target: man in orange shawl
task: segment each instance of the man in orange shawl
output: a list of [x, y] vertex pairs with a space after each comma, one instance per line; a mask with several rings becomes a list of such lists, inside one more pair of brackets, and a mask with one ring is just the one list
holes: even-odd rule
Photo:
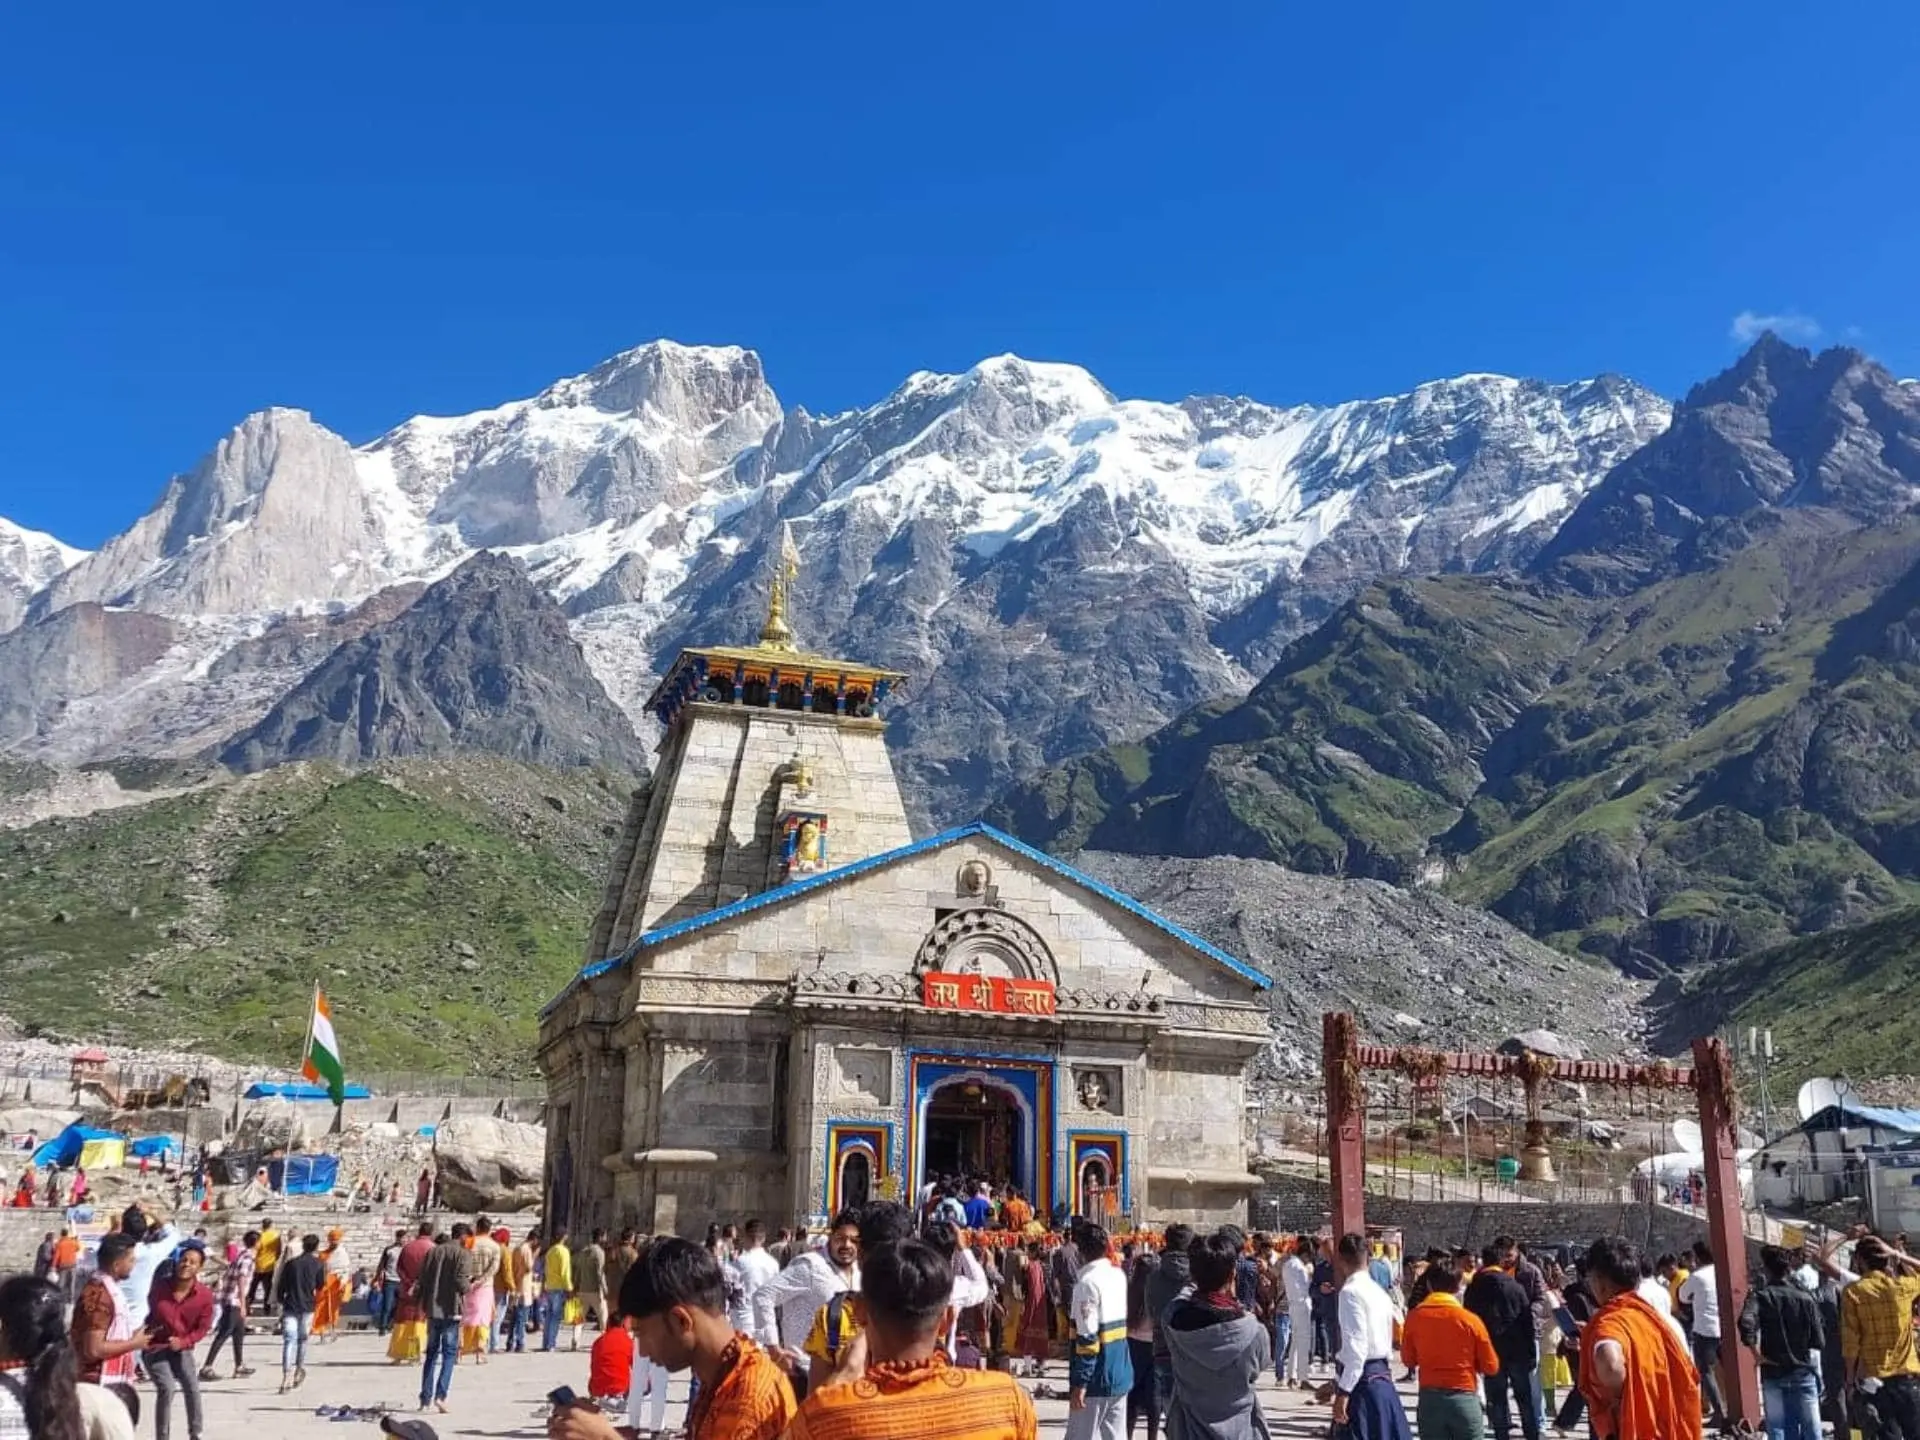
[[1599, 1440], [1703, 1440], [1699, 1377], [1688, 1351], [1666, 1319], [1636, 1291], [1640, 1281], [1639, 1256], [1625, 1238], [1613, 1237], [1596, 1241], [1587, 1254], [1585, 1277], [1600, 1307], [1581, 1332], [1579, 1382], [1590, 1407], [1594, 1431]]
[[[719, 1260], [701, 1247], [673, 1236], [652, 1242], [625, 1274], [616, 1308], [633, 1337], [636, 1353], [670, 1372], [690, 1369], [700, 1388], [687, 1412], [687, 1440], [779, 1440], [796, 1413], [792, 1390], [782, 1369], [749, 1337], [735, 1331], [727, 1315], [725, 1279]], [[622, 1432], [589, 1401], [554, 1409], [546, 1431], [551, 1440], [618, 1440]]]
[[336, 1227], [327, 1231], [327, 1242], [321, 1256], [326, 1268], [326, 1282], [317, 1295], [311, 1333], [316, 1336], [326, 1335], [338, 1326], [343, 1309], [351, 1293], [350, 1258], [343, 1242], [343, 1232]]

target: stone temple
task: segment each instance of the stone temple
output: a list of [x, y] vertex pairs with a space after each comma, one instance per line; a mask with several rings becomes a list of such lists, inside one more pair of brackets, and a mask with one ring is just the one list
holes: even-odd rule
[[981, 822], [913, 840], [885, 745], [885, 706], [904, 678], [879, 667], [802, 652], [783, 620], [788, 573], [777, 578], [761, 644], [682, 651], [649, 702], [664, 729], [654, 783], [636, 797], [580, 973], [541, 1014], [539, 1059], [549, 1090], [547, 1215], [570, 1223], [693, 1235], [721, 1218], [821, 1224], [841, 1207], [879, 1196], [910, 1198], [929, 1174], [980, 1172], [1018, 1185], [1041, 1213], [1093, 1214], [1112, 1226], [1244, 1220], [1250, 1191], [1244, 1071], [1267, 1035], [1266, 976], [1115, 890]]

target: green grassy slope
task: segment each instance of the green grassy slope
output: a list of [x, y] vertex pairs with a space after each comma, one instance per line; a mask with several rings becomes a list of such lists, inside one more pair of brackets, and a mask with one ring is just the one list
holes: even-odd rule
[[631, 782], [601, 771], [550, 772], [478, 755], [451, 761], [396, 762], [358, 773], [304, 764], [142, 805], [0, 834], [0, 1011], [44, 1033], [208, 1050], [233, 1059], [296, 1061], [312, 985], [327, 988], [349, 1067], [505, 1075], [529, 1071], [536, 1012], [576, 968]]
[[1789, 1086], [1814, 1075], [1845, 1073], [1858, 1077], [1913, 1073], [1920, 1068], [1920, 907], [1904, 907], [1873, 921], [1790, 942], [1701, 971], [1661, 996], [1675, 1034], [1728, 1025], [1772, 1028], [1777, 1056], [1776, 1074]]
[[1244, 702], [1199, 709], [1138, 745], [1069, 763], [1007, 793], [991, 817], [1049, 849], [1256, 856], [1315, 872], [1371, 875], [1405, 883], [1439, 874], [1454, 897], [1490, 907], [1536, 935], [1650, 969], [1743, 953], [1920, 898], [1920, 666], [1883, 640], [1900, 615], [1878, 614], [1920, 563], [1920, 521], [1911, 516], [1864, 527], [1810, 511], [1759, 519], [1736, 551], [1620, 599], [1470, 575], [1378, 584], [1295, 646]]

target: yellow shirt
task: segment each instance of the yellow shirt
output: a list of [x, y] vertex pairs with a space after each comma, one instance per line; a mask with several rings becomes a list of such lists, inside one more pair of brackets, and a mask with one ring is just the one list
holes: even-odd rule
[[1680, 1304], [1679, 1294], [1681, 1287], [1691, 1274], [1689, 1270], [1683, 1267], [1677, 1268], [1667, 1283], [1671, 1300], [1676, 1310]]
[[255, 1251], [256, 1269], [262, 1273], [271, 1269], [276, 1265], [281, 1245], [281, 1237], [277, 1231], [268, 1229], [261, 1232]]
[[807, 1356], [831, 1364], [858, 1332], [850, 1298], [845, 1298], [839, 1308], [840, 1317], [837, 1336], [830, 1348], [828, 1336], [828, 1317], [831, 1306], [822, 1306], [817, 1311], [803, 1348]]
[[572, 1291], [572, 1255], [564, 1244], [555, 1244], [548, 1247], [543, 1254], [543, 1269], [544, 1286], [547, 1291], [564, 1295]]
[[1920, 1358], [1916, 1357], [1912, 1320], [1914, 1304], [1920, 1300], [1920, 1275], [1879, 1272], [1867, 1272], [1841, 1292], [1841, 1350], [1847, 1361], [1858, 1361], [1862, 1375], [1876, 1378], [1920, 1374]]

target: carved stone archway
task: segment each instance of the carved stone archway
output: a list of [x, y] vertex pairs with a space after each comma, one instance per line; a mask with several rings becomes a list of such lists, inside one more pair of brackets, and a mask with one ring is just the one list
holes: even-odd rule
[[916, 977], [929, 972], [1004, 974], [1011, 978], [1059, 983], [1059, 967], [1043, 938], [1025, 922], [993, 906], [981, 905], [958, 910], [939, 920], [925, 936], [914, 958], [912, 972]]

